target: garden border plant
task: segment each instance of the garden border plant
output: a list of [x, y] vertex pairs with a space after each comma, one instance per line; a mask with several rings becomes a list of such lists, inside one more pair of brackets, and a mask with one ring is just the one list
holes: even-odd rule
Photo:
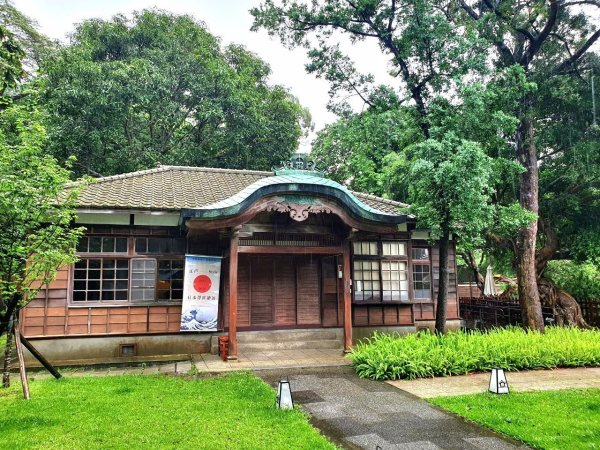
[[402, 337], [396, 333], [390, 334], [374, 333], [373, 337], [358, 344], [348, 356], [352, 361], [352, 366], [359, 376], [378, 380], [411, 379], [438, 376], [461, 375], [473, 372], [486, 372], [495, 367], [501, 367], [509, 371], [594, 366], [600, 366], [600, 330], [586, 330], [574, 327], [548, 327], [545, 334], [517, 327], [495, 328], [489, 331], [463, 331], [449, 332], [444, 335], [436, 335], [426, 331]]

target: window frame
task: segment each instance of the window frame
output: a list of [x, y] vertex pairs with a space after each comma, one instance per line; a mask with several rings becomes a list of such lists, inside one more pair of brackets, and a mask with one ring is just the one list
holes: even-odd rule
[[[414, 246], [415, 249], [422, 248], [428, 250], [428, 260], [413, 260], [412, 254], [413, 248], [412, 240], [408, 238], [400, 239], [386, 239], [381, 237], [377, 239], [357, 239], [351, 242], [351, 253], [352, 303], [358, 305], [375, 305], [380, 306], [388, 304], [398, 305], [401, 304], [408, 304], [433, 303], [433, 282], [432, 259], [432, 246], [418, 244]], [[380, 300], [375, 301], [371, 300], [357, 300], [355, 294], [356, 281], [354, 270], [354, 260], [369, 261], [379, 261]], [[407, 262], [408, 300], [383, 300], [383, 275], [382, 262], [386, 261]], [[429, 264], [430, 288], [430, 299], [416, 299], [414, 293], [413, 268], [413, 264]], [[354, 253], [354, 242], [377, 242], [378, 255], [358, 255]], [[383, 242], [396, 242], [405, 243], [406, 247], [406, 255], [393, 255], [383, 256]]]
[[[127, 252], [75, 252], [81, 260], [99, 259], [100, 260], [128, 260], [128, 277], [127, 300], [102, 300], [100, 291], [100, 300], [85, 301], [74, 301], [75, 264], [69, 265], [67, 290], [68, 302], [68, 307], [76, 308], [105, 307], [109, 306], [114, 307], [159, 306], [177, 306], [182, 304], [182, 299], [178, 300], [160, 300], [158, 297], [159, 265], [161, 260], [181, 260], [185, 261], [185, 255], [187, 251], [188, 242], [186, 236], [163, 236], [119, 234], [113, 234], [85, 235], [85, 238], [99, 237], [100, 238], [127, 238]], [[155, 281], [154, 290], [154, 300], [150, 301], [146, 300], [140, 301], [136, 301], [132, 300], [132, 260], [136, 259], [148, 259], [156, 261]], [[160, 238], [183, 239], [184, 254], [150, 254], [146, 253], [138, 254], [135, 251], [135, 246], [136, 238]]]

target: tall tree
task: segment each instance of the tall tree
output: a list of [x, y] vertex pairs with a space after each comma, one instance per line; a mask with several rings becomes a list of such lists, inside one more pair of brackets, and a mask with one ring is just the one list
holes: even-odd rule
[[18, 83], [22, 80], [25, 74], [22, 65], [22, 60], [25, 56], [25, 52], [17, 42], [11, 32], [4, 27], [0, 25], [0, 110], [6, 108], [12, 101], [11, 91], [17, 88]]
[[12, 107], [2, 113], [3, 129], [7, 124], [12, 123], [11, 129], [18, 130], [8, 140], [4, 133], [0, 133], [0, 335], [5, 331], [10, 318], [31, 299], [35, 297], [40, 288], [54, 278], [59, 267], [76, 261], [75, 248], [76, 242], [84, 229], [71, 227], [76, 213], [75, 202], [83, 183], [65, 192], [65, 188], [70, 179], [70, 172], [59, 165], [56, 160], [43, 152], [45, 133], [39, 122], [40, 117], [35, 110], [21, 107]]
[[[460, 0], [458, 9], [447, 7], [448, 15], [454, 14], [457, 25], [465, 25], [493, 45], [496, 66], [503, 68], [518, 65], [523, 69], [529, 81], [537, 83], [541, 87], [566, 74], [576, 74], [586, 66], [590, 48], [600, 37], [600, 30], [596, 30], [592, 20], [600, 11], [600, 3], [593, 1], [545, 0]], [[540, 98], [533, 92], [527, 92], [522, 98], [516, 111], [519, 121], [515, 135], [516, 158], [524, 168], [519, 181], [519, 201], [522, 207], [539, 217], [539, 168], [540, 156], [551, 149], [538, 147], [539, 131], [544, 125], [539, 114]], [[557, 251], [553, 242], [544, 252], [537, 251], [538, 221], [537, 217], [520, 230], [514, 246], [519, 294], [525, 325], [536, 330], [544, 330], [538, 279], [540, 259], [550, 257]]]
[[15, 42], [25, 51], [23, 63], [29, 76], [33, 75], [35, 70], [42, 59], [56, 49], [56, 44], [40, 32], [38, 22], [19, 11], [11, 0], [0, 0], [0, 25], [4, 27], [13, 34]]
[[[359, 96], [369, 108], [369, 112], [331, 127], [318, 137], [316, 154], [338, 166], [343, 157], [349, 157], [352, 164], [371, 160], [357, 174], [348, 173], [347, 183], [364, 183], [372, 188], [374, 179], [369, 172], [380, 169], [383, 161], [382, 150], [370, 151], [368, 144], [359, 146], [353, 132], [371, 129], [397, 147], [401, 140], [390, 138], [390, 133], [381, 132], [381, 122], [374, 127], [377, 117], [388, 117], [381, 114], [381, 103], [408, 117], [412, 116], [420, 131], [412, 136], [417, 141], [425, 140], [411, 163], [400, 154], [386, 157], [391, 166], [402, 171], [412, 166], [414, 175], [427, 166], [430, 176], [423, 180], [426, 186], [409, 186], [414, 206], [423, 216], [421, 220], [428, 223], [447, 250], [449, 234], [461, 228], [462, 200], [471, 196], [483, 209], [487, 195], [487, 181], [473, 180], [473, 192], [464, 192], [455, 199], [461, 206], [455, 210], [427, 195], [429, 190], [455, 198], [453, 194], [461, 194], [457, 186], [445, 184], [435, 176], [444, 173], [454, 180], [456, 174], [466, 174], [458, 165], [468, 162], [462, 157], [471, 153], [475, 163], [482, 161], [477, 145], [459, 137], [437, 131], [433, 118], [444, 109], [452, 110], [453, 103], [443, 98], [450, 98], [466, 76], [483, 72], [486, 67], [486, 52], [481, 39], [467, 29], [454, 26], [443, 4], [428, 0], [407, 1], [399, 0], [329, 0], [311, 3], [269, 0], [251, 11], [255, 18], [253, 29], [266, 28], [271, 35], [277, 35], [285, 45], [306, 47], [311, 61], [306, 70], [330, 81], [331, 109], [347, 118], [352, 116], [345, 100], [339, 101], [339, 94]], [[330, 38], [336, 30], [348, 35], [352, 42], [369, 39], [374, 40], [384, 54], [389, 56], [393, 74], [399, 82], [395, 87], [375, 86], [372, 76], [358, 73], [350, 57], [342, 53], [339, 46], [330, 44]], [[438, 330], [443, 331], [447, 290], [442, 283], [438, 298]], [[447, 273], [448, 257], [440, 260], [440, 273]], [[329, 147], [336, 151], [333, 157], [324, 155]], [[344, 154], [344, 147], [351, 145], [354, 153]], [[453, 162], [448, 166], [442, 162], [443, 157]], [[343, 135], [344, 139], [336, 142], [336, 134]], [[486, 221], [473, 221], [480, 228]], [[345, 169], [335, 169], [343, 178]], [[394, 134], [398, 135], [405, 130], [395, 129]], [[448, 117], [457, 117], [452, 111]], [[455, 159], [452, 152], [458, 152]], [[428, 154], [432, 159], [427, 163]]]
[[178, 164], [241, 168], [267, 169], [275, 162], [289, 156], [297, 147], [304, 127], [311, 117], [283, 87], [268, 85], [269, 65], [241, 46], [233, 45], [223, 49], [218, 38], [209, 33], [204, 24], [188, 16], [153, 10], [146, 10], [129, 17], [118, 15], [107, 21], [96, 19], [84, 21], [73, 33], [70, 44], [43, 62], [43, 85], [42, 100], [48, 112], [49, 150], [61, 161], [73, 153], [77, 158], [76, 172], [106, 175], [154, 167], [158, 164]]

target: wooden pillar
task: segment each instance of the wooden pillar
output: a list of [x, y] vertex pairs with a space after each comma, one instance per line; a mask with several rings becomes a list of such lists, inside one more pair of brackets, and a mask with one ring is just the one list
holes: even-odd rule
[[228, 360], [237, 360], [238, 351], [237, 340], [237, 307], [238, 285], [238, 256], [239, 234], [242, 226], [237, 226], [232, 229], [230, 244], [229, 277], [229, 326], [228, 339], [229, 345]]
[[350, 248], [351, 242], [347, 241], [344, 246], [343, 252], [342, 271], [343, 282], [344, 326], [344, 352], [349, 352], [352, 346], [352, 314], [351, 307], [352, 309], [351, 300], [352, 297], [351, 292], [351, 271]]

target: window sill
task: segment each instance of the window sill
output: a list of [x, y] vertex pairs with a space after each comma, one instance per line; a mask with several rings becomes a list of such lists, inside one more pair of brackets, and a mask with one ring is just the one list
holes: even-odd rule
[[162, 307], [167, 306], [181, 306], [183, 301], [174, 301], [172, 302], [138, 302], [134, 303], [130, 302], [81, 302], [81, 304], [77, 303], [69, 303], [68, 308], [78, 309], [85, 308], [104, 308], [108, 307], [112, 308], [127, 307], [137, 307], [160, 306]]
[[396, 305], [408, 305], [426, 303], [434, 303], [430, 300], [425, 301], [417, 300], [408, 300], [404, 301], [381, 301], [377, 302], [357, 301], [352, 302], [353, 305], [373, 306]]

